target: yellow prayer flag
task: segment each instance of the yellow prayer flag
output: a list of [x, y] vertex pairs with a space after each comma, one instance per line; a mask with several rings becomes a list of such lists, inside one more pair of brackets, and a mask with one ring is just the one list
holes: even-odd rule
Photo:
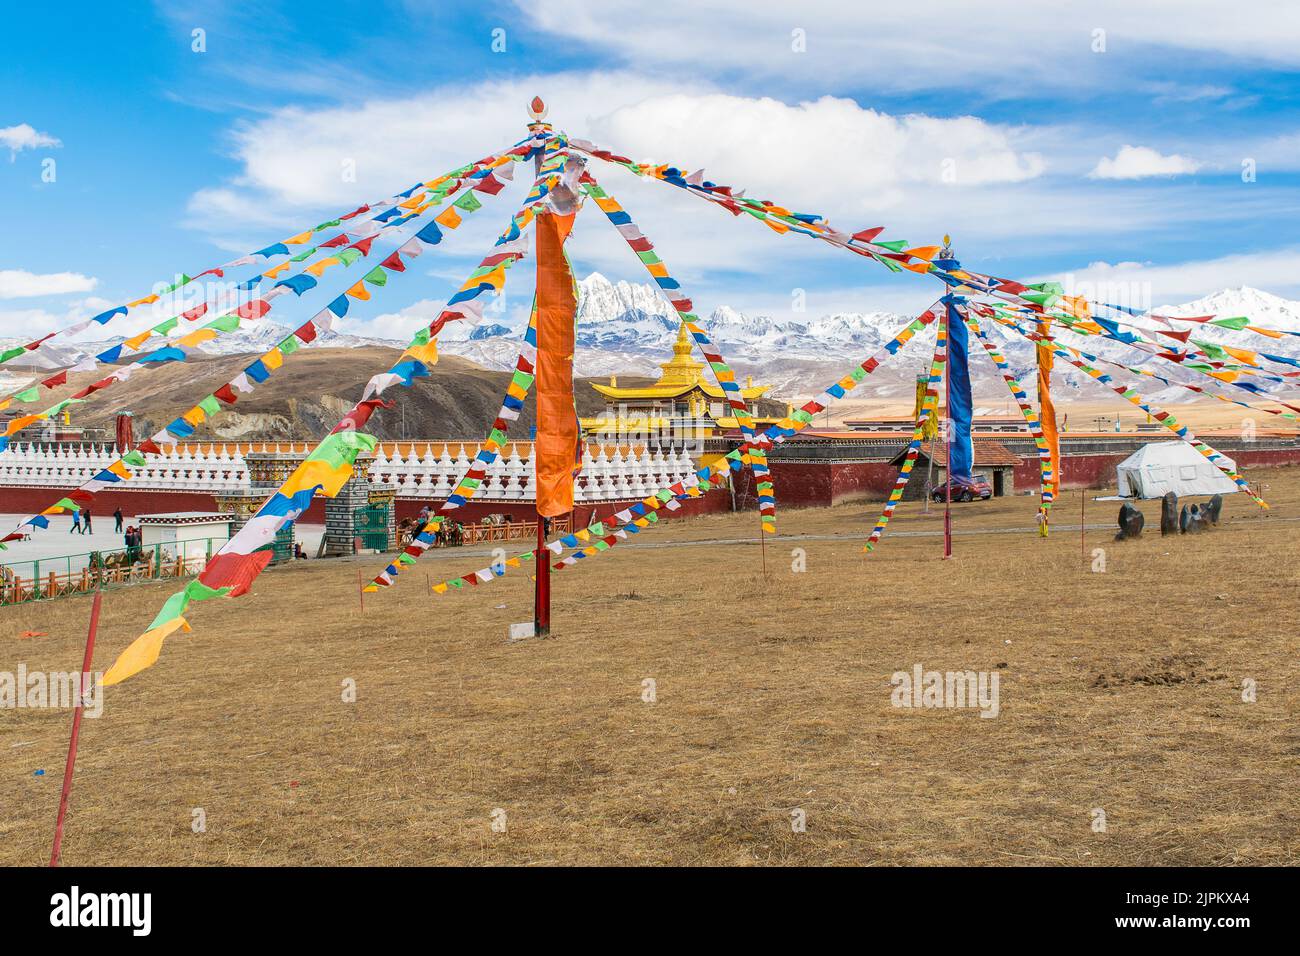
[[327, 267], [338, 264], [341, 260], [334, 256], [330, 256], [317, 262], [304, 270], [307, 274], [319, 278]]
[[116, 684], [153, 665], [159, 657], [163, 641], [178, 629], [183, 628], [187, 631], [191, 629], [184, 617], [178, 617], [156, 628], [149, 630], [134, 641], [117, 659], [103, 678], [102, 686], [110, 686]]
[[183, 347], [189, 347], [194, 346], [217, 337], [217, 333], [214, 329], [206, 328], [200, 328], [191, 332], [177, 340], [177, 344]]

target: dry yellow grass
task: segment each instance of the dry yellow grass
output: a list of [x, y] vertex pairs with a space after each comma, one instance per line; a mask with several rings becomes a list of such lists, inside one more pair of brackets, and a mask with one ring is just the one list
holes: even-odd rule
[[[506, 644], [508, 623], [531, 618], [531, 583], [522, 572], [469, 592], [428, 596], [423, 579], [483, 567], [485, 557], [440, 552], [357, 612], [357, 570], [375, 571], [374, 558], [310, 563], [266, 572], [249, 597], [194, 608], [195, 633], [171, 638], [157, 667], [108, 692], [103, 718], [86, 721], [63, 856], [67, 864], [195, 864], [758, 864], [1279, 864], [1300, 862], [1295, 621], [1300, 473], [1261, 473], [1276, 507], [1265, 517], [1239, 495], [1227, 501], [1224, 524], [1206, 536], [1160, 539], [1154, 504], [1143, 541], [1114, 544], [1111, 531], [1089, 531], [1086, 548], [1105, 547], [1108, 571], [1094, 574], [1081, 563], [1078, 532], [960, 535], [952, 562], [939, 561], [941, 540], [907, 533], [939, 529], [939, 516], [905, 505], [878, 552], [864, 560], [859, 549], [880, 503], [778, 514], [781, 534], [811, 537], [766, 543], [767, 581], [762, 580], [754, 514], [670, 523], [556, 576], [555, 640]], [[36, 865], [47, 860], [69, 727], [68, 712], [0, 711], [0, 863]], [[0, 669], [70, 670], [79, 664], [90, 600], [76, 598], [0, 610]], [[916, 663], [938, 670], [998, 670], [1001, 716], [982, 720], [975, 711], [891, 708], [889, 676]], [[154, 614], [169, 588], [149, 585], [107, 593], [96, 664], [102, 670]], [[1032, 526], [1034, 500], [1024, 497], [956, 507], [959, 531]], [[1089, 521], [1112, 523], [1118, 505], [1088, 502]], [[1077, 494], [1059, 503], [1056, 523], [1077, 522]], [[806, 550], [807, 572], [791, 572], [791, 548]], [[1258, 681], [1258, 702], [1242, 702], [1243, 679]], [[792, 833], [791, 809], [806, 811], [807, 832]], [[192, 809], [206, 811], [206, 833], [191, 832]], [[494, 808], [506, 811], [507, 832], [490, 829]], [[658, 702], [642, 702], [644, 679], [656, 681]], [[1093, 808], [1105, 810], [1107, 832], [1092, 831]], [[344, 680], [356, 680], [357, 702], [342, 701]], [[49, 631], [49, 637], [19, 640], [26, 629]]]

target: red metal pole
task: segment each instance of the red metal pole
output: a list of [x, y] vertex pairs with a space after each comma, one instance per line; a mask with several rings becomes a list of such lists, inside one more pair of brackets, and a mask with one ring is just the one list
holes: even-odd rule
[[1081, 561], [1086, 564], [1085, 522], [1086, 487], [1081, 487], [1081, 522], [1080, 533]]
[[551, 552], [546, 549], [546, 528], [547, 520], [538, 514], [538, 548], [535, 561], [536, 569], [535, 606], [535, 636], [541, 638], [550, 636], [550, 565], [549, 560]]
[[50, 867], [58, 867], [60, 860], [64, 824], [71, 790], [83, 711], [83, 697], [87, 687], [83, 683], [90, 671], [101, 605], [102, 592], [97, 590], [94, 597], [82, 669], [77, 678], [78, 694], [74, 709], [73, 721], [57, 817], [50, 863]]

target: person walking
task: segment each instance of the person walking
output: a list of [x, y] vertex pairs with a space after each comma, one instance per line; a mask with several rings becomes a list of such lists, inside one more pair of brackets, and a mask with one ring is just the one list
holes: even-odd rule
[[92, 514], [88, 507], [87, 509], [83, 509], [84, 525], [84, 533], [88, 533], [93, 534], [92, 519]]
[[120, 507], [117, 507], [113, 514], [115, 522], [114, 533], [123, 533], [123, 519], [124, 517]]
[[68, 533], [82, 533], [81, 520], [81, 515], [79, 510], [74, 510], [73, 513], [72, 524]]

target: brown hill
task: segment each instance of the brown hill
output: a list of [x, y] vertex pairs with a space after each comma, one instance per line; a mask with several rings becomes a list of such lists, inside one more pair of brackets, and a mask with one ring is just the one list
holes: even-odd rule
[[[312, 348], [294, 354], [264, 383], [196, 431], [196, 439], [256, 440], [320, 438], [360, 397], [370, 376], [391, 366], [399, 352], [376, 346], [359, 348]], [[412, 389], [394, 389], [388, 397], [400, 397], [399, 407], [375, 414], [368, 430], [384, 439], [420, 438], [481, 439], [493, 420], [510, 379], [510, 373], [485, 369], [458, 356], [442, 356], [429, 378], [418, 380]], [[251, 355], [193, 356], [189, 361], [137, 372], [131, 379], [94, 396], [83, 406], [72, 406], [72, 424], [111, 431], [118, 412], [133, 412], [137, 439], [152, 433], [237, 374], [251, 361]], [[589, 386], [595, 379], [579, 378], [574, 387], [579, 415], [592, 416], [604, 409], [604, 399]], [[45, 408], [102, 376], [102, 372], [70, 376], [69, 386], [43, 394]], [[535, 422], [535, 407], [531, 394], [518, 421], [510, 428], [510, 437], [527, 438]], [[619, 380], [628, 385], [647, 384], [649, 379], [630, 377]], [[785, 405], [765, 402], [771, 410], [784, 413]]]

